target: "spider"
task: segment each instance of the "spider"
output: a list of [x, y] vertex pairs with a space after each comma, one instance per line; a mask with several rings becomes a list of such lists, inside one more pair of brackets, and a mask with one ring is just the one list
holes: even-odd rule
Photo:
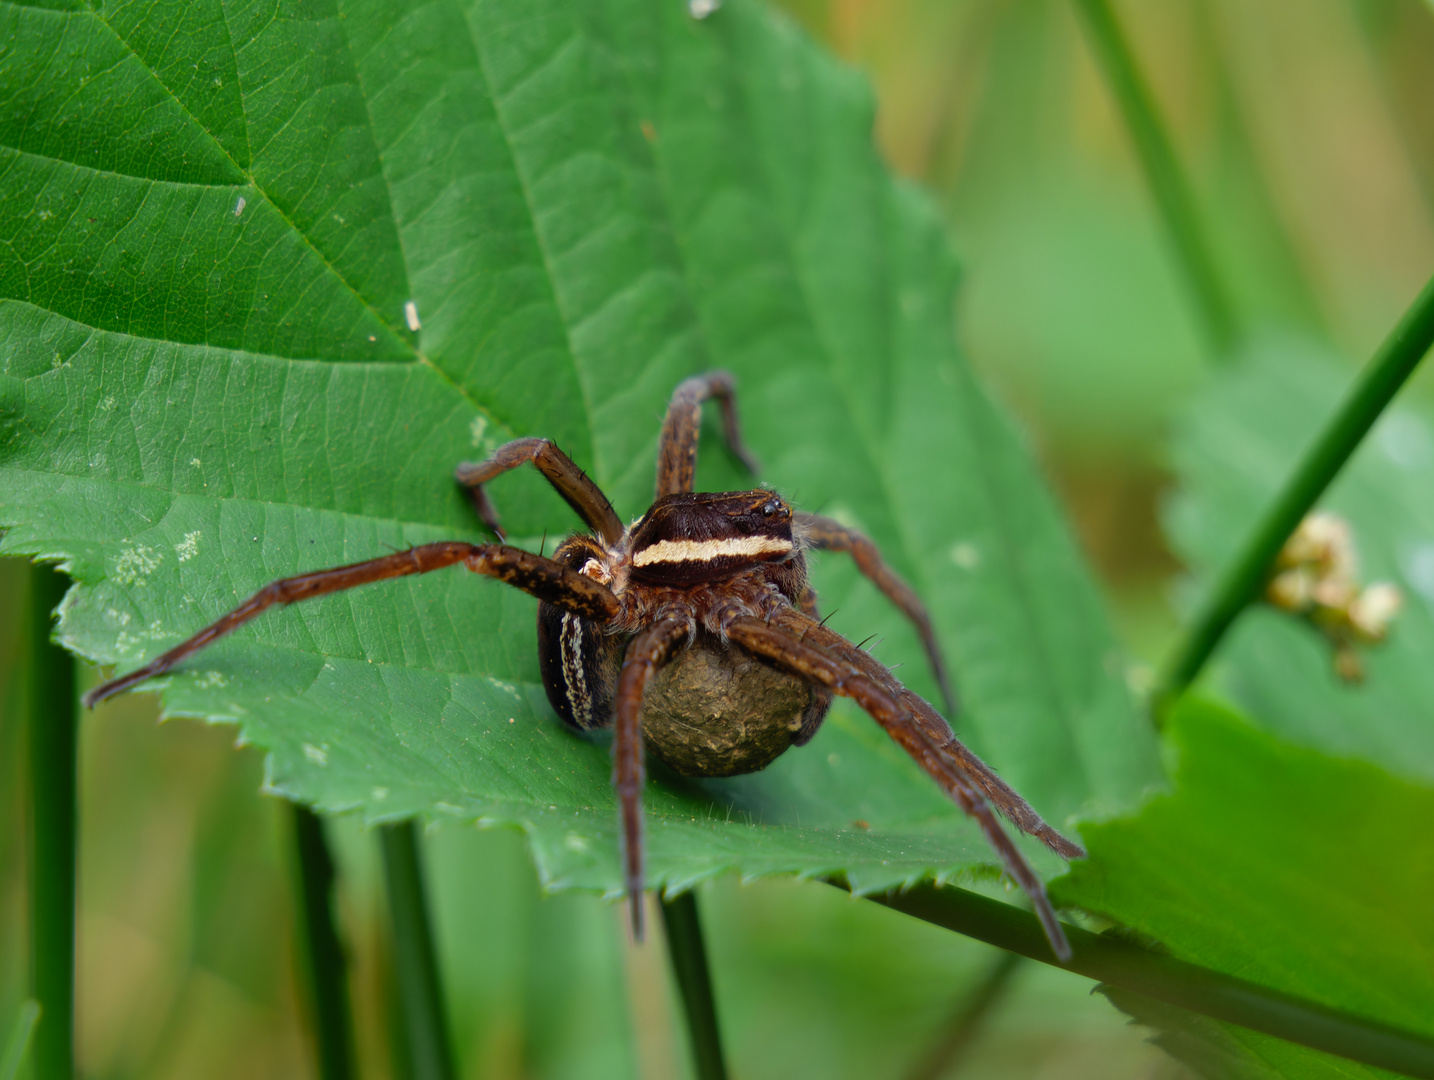
[[584, 732], [613, 725], [614, 784], [619, 798], [623, 868], [635, 939], [642, 939], [643, 850], [640, 796], [645, 778], [644, 749], [683, 776], [727, 776], [755, 771], [815, 735], [835, 695], [850, 697], [875, 720], [978, 825], [1006, 869], [1028, 894], [1056, 956], [1068, 961], [1070, 947], [1039, 879], [998, 821], [992, 807], [1065, 859], [1085, 857], [1083, 849], [1059, 834], [956, 738], [941, 715], [868, 653], [823, 625], [806, 572], [806, 549], [849, 552], [858, 568], [916, 625], [950, 713], [955, 706], [929, 617], [916, 595], [884, 562], [869, 539], [829, 518], [795, 511], [771, 490], [693, 493], [702, 404], [711, 398], [720, 408], [727, 444], [750, 471], [758, 470], [740, 435], [732, 376], [716, 371], [681, 382], [670, 401], [659, 440], [655, 502], [634, 524], [625, 528], [603, 493], [553, 442], [542, 438], [519, 438], [500, 447], [485, 462], [460, 464], [455, 475], [482, 520], [501, 541], [506, 538], [484, 485], [527, 462], [536, 466], [591, 531], [566, 538], [549, 559], [502, 543], [435, 542], [348, 566], [321, 570], [272, 582], [229, 613], [146, 665], [93, 690], [84, 699], [88, 707], [161, 673], [270, 608], [388, 579], [459, 565], [510, 584], [536, 597], [540, 672], [551, 706], [567, 724]]

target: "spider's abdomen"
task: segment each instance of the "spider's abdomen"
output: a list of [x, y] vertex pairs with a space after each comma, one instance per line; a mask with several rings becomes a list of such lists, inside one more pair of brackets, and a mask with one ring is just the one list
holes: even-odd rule
[[[627, 636], [606, 634], [602, 626], [549, 603], [539, 603], [537, 624], [540, 673], [550, 704], [566, 723], [581, 730], [592, 730], [607, 726], [611, 721], [613, 699], [627, 641]], [[598, 543], [589, 536], [575, 536], [564, 542], [553, 555], [555, 560], [580, 573], [595, 559], [600, 564], [604, 554]]]
[[593, 730], [610, 725], [614, 695], [627, 638], [604, 635], [598, 625], [548, 603], [540, 603], [538, 619], [539, 666], [545, 690], [553, 708], [566, 723], [581, 730]]

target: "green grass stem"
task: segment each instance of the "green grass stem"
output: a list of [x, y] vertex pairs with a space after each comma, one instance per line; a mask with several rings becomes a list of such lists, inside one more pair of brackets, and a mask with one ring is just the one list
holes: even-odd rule
[[422, 870], [417, 826], [410, 821], [380, 827], [379, 834], [392, 927], [399, 1009], [411, 1080], [455, 1080], [455, 1072]]
[[1024, 958], [1013, 952], [1001, 951], [976, 987], [964, 995], [957, 1008], [945, 1024], [936, 1040], [907, 1075], [907, 1080], [936, 1080], [953, 1074], [953, 1070], [983, 1029], [985, 1021], [1004, 996], [1014, 976], [1024, 963]]
[[1275, 558], [1293, 531], [1313, 507], [1434, 342], [1434, 281], [1432, 277], [1355, 381], [1348, 395], [1299, 461], [1292, 475], [1224, 570], [1180, 646], [1154, 698], [1151, 712], [1159, 724], [1169, 707], [1197, 677], [1241, 611], [1260, 596]]
[[671, 964], [680, 993], [689, 1034], [695, 1074], [699, 1080], [727, 1080], [727, 1072], [723, 1055], [713, 989], [695, 893], [689, 891], [669, 899], [661, 899], [661, 911]]
[[1374, 1020], [1355, 1016], [1161, 954], [1116, 937], [1096, 934], [1068, 924], [1064, 926], [1074, 954], [1067, 964], [1057, 964], [1038, 919], [1029, 912], [966, 890], [928, 884], [869, 897], [887, 907], [1016, 953], [1158, 1001], [1352, 1060], [1425, 1080], [1434, 1080], [1434, 1039], [1384, 1025]]
[[1095, 56], [1128, 127], [1151, 190], [1195, 298], [1206, 333], [1217, 357], [1230, 356], [1238, 338], [1238, 323], [1230, 297], [1219, 273], [1189, 184], [1177, 160], [1171, 140], [1155, 106], [1150, 89], [1138, 69], [1132, 51], [1107, 0], [1073, 0], [1084, 21]]
[[317, 1050], [319, 1076], [324, 1080], [347, 1080], [355, 1074], [353, 1033], [345, 959], [334, 917], [333, 896], [335, 869], [325, 838], [323, 820], [305, 806], [290, 804], [295, 849], [299, 955]]
[[67, 578], [53, 568], [36, 564], [32, 567], [29, 635], [32, 681], [29, 697], [29, 791], [31, 802], [31, 929], [33, 996], [40, 1009], [33, 1046], [35, 1080], [67, 1080], [75, 1074], [73, 1060], [77, 813], [77, 714], [75, 661], [51, 640], [53, 616], [67, 589]]

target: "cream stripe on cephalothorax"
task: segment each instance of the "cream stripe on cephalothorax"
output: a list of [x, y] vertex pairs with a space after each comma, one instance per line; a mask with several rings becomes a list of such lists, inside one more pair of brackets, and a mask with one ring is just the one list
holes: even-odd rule
[[632, 558], [632, 565], [640, 567], [661, 563], [707, 562], [726, 557], [748, 557], [773, 554], [790, 554], [796, 549], [792, 539], [767, 536], [748, 536], [702, 540], [661, 540], [638, 551]]

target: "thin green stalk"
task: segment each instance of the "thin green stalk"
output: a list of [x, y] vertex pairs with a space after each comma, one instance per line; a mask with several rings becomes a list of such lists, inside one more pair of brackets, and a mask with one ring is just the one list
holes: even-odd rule
[[1029, 912], [962, 889], [929, 885], [869, 897], [885, 906], [1038, 961], [1051, 964], [1146, 997], [1345, 1058], [1426, 1080], [1434, 1080], [1434, 1039], [1390, 1027], [1145, 949], [1129, 941], [1064, 925], [1074, 954], [1068, 963], [1057, 965], [1039, 921]]
[[345, 1080], [354, 1075], [353, 1035], [345, 958], [334, 919], [333, 896], [335, 869], [324, 835], [323, 821], [306, 807], [290, 803], [295, 845], [299, 943], [309, 1008], [314, 1030], [321, 1080]]
[[1291, 534], [1313, 507], [1434, 342], [1434, 281], [1432, 277], [1356, 380], [1349, 394], [1301, 459], [1285, 485], [1222, 574], [1187, 635], [1153, 701], [1153, 713], [1158, 723], [1177, 697], [1194, 681], [1238, 615], [1261, 594], [1274, 560]]
[[920, 1059], [908, 1075], [908, 1080], [936, 1080], [949, 1074], [981, 1031], [985, 1020], [1001, 999], [1014, 976], [1024, 962], [1022, 957], [1013, 952], [1001, 951], [979, 984], [964, 996], [958, 1008], [945, 1025], [937, 1041]]
[[713, 990], [695, 893], [688, 892], [660, 902], [669, 955], [682, 1000], [689, 1034], [697, 1080], [726, 1080], [727, 1076], [723, 1055]]
[[408, 1054], [409, 1076], [414, 1080], [454, 1080], [455, 1074], [421, 866], [417, 826], [410, 821], [380, 827], [379, 834], [392, 924], [399, 1007]]
[[75, 668], [73, 658], [51, 642], [52, 614], [63, 598], [68, 581], [58, 571], [38, 564], [32, 567], [30, 630], [32, 684], [29, 699], [29, 784], [32, 835], [31, 920], [33, 996], [42, 1011], [33, 1037], [36, 1080], [68, 1080], [73, 1076], [76, 844], [77, 722]]
[[1238, 327], [1230, 297], [1220, 277], [1189, 185], [1178, 163], [1170, 139], [1154, 105], [1153, 98], [1107, 0], [1074, 0], [1087, 28], [1094, 53], [1127, 124], [1149, 184], [1197, 302], [1204, 326], [1217, 357], [1229, 356], [1238, 340]]

